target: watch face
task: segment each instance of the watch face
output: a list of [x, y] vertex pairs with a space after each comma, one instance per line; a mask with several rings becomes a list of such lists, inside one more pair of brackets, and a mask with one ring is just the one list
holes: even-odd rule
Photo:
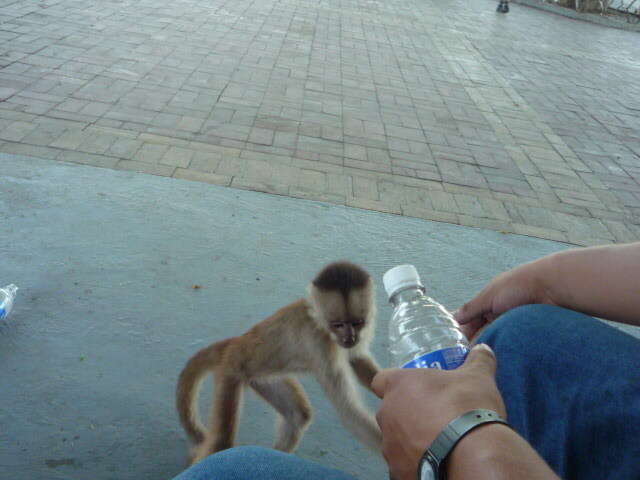
[[418, 480], [436, 480], [435, 474], [433, 469], [429, 461], [425, 460], [422, 463], [420, 470], [420, 479]]

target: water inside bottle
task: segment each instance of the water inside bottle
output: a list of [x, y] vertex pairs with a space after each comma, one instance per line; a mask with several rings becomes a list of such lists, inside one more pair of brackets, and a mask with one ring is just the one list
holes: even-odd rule
[[468, 343], [451, 314], [440, 304], [424, 294], [421, 288], [411, 288], [402, 291], [393, 296], [391, 300], [395, 307], [390, 324], [390, 351], [394, 364], [406, 368], [431, 368], [452, 369], [458, 366], [463, 362], [468, 350]]

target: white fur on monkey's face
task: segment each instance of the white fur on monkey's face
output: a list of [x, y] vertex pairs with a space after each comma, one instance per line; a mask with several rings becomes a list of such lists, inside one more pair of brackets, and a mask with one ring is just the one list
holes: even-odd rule
[[356, 289], [349, 292], [346, 298], [340, 291], [322, 291], [316, 288], [311, 289], [314, 306], [319, 315], [325, 322], [325, 326], [340, 347], [349, 349], [357, 345], [360, 340], [360, 332], [365, 328], [370, 317], [371, 301], [370, 288]]

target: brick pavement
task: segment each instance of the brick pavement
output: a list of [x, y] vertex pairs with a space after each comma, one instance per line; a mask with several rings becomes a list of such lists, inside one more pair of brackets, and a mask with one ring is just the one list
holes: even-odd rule
[[486, 0], [384, 0], [226, 0], [0, 0], [0, 151], [155, 174], [348, 205], [368, 209], [588, 245], [640, 240], [640, 35], [579, 22], [513, 4], [509, 15], [495, 15], [493, 2]]

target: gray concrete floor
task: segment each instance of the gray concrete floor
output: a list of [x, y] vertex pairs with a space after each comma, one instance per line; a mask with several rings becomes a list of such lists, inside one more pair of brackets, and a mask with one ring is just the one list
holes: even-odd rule
[[[386, 326], [390, 310], [385, 301], [380, 279], [386, 268], [407, 261], [417, 265], [432, 295], [451, 308], [459, 306], [495, 274], [528, 260], [566, 248], [565, 244], [550, 241], [265, 194], [129, 172], [117, 171], [1, 154], [0, 167], [0, 284], [14, 282], [20, 287], [14, 312], [0, 327], [0, 477], [14, 479], [117, 480], [169, 478], [182, 469], [187, 444], [173, 409], [173, 392], [177, 374], [190, 354], [209, 342], [241, 332], [278, 307], [304, 294], [305, 283], [325, 262], [346, 257], [365, 266], [378, 282], [379, 323], [373, 351], [386, 366]], [[317, 415], [298, 450], [299, 455], [346, 470], [364, 479], [385, 478], [384, 465], [340, 427], [334, 412], [312, 380], [304, 380]], [[238, 443], [271, 445], [273, 413], [252, 395], [248, 395]], [[377, 401], [363, 392], [373, 409]]]

